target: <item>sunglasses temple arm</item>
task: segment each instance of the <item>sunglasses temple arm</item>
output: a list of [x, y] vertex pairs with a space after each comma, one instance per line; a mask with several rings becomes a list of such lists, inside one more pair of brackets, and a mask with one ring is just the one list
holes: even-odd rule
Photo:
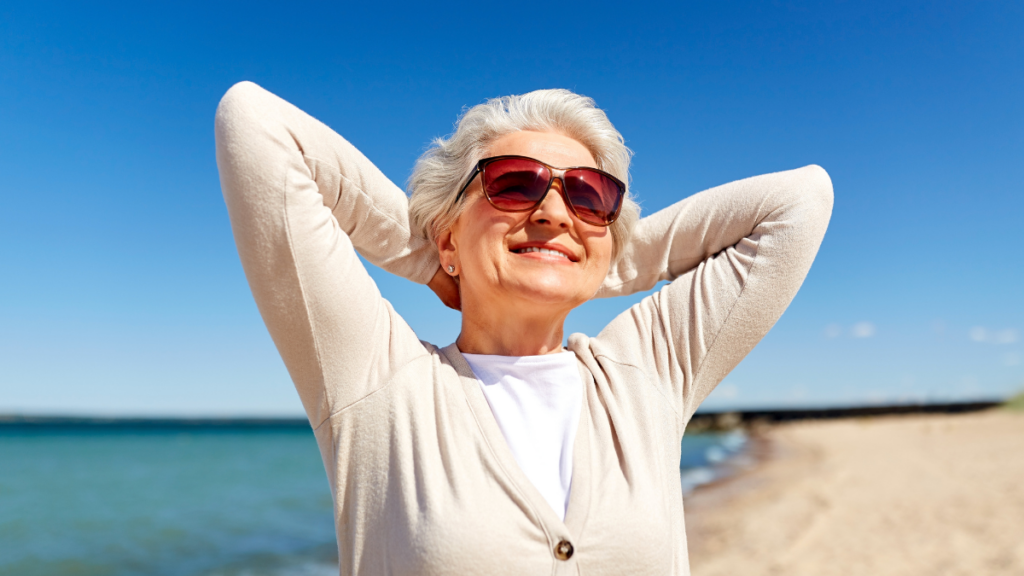
[[454, 203], [457, 204], [468, 187], [475, 178], [477, 174], [481, 172], [481, 168], [478, 164], [456, 196]]

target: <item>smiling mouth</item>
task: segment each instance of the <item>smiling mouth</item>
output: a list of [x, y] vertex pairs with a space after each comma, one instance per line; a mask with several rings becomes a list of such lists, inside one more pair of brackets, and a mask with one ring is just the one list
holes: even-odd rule
[[538, 247], [527, 247], [525, 248], [515, 249], [511, 251], [518, 254], [533, 253], [533, 252], [551, 255], [561, 257], [570, 261], [574, 261], [566, 254], [555, 250]]

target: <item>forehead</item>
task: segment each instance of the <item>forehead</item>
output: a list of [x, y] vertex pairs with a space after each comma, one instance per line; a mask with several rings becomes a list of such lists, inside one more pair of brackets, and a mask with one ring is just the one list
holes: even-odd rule
[[488, 148], [487, 157], [507, 155], [516, 155], [530, 157], [555, 167], [564, 167], [579, 166], [598, 167], [589, 150], [581, 143], [567, 136], [553, 132], [518, 131], [503, 136], [495, 140]]

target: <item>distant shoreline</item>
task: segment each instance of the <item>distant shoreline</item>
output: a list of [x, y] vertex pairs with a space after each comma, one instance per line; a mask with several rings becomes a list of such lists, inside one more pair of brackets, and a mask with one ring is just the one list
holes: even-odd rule
[[7, 414], [0, 416], [0, 432], [18, 429], [23, 430], [41, 430], [45, 429], [74, 431], [129, 430], [149, 431], [170, 430], [205, 430], [209, 431], [252, 430], [311, 429], [309, 421], [303, 417], [176, 417], [52, 416]]
[[982, 411], [1002, 405], [1005, 399], [962, 402], [930, 403], [838, 407], [787, 409], [746, 410], [720, 411], [698, 411], [689, 422], [687, 430], [692, 432], [725, 430], [741, 427], [747, 427], [785, 422], [809, 420], [826, 420], [896, 415], [925, 414], [956, 414]]
[[[820, 408], [750, 410], [698, 411], [692, 418], [687, 428], [688, 432], [716, 431], [784, 422], [806, 420], [825, 420], [907, 414], [947, 414], [977, 412], [1001, 405], [1004, 400], [987, 400], [983, 401]], [[311, 428], [305, 417], [184, 417], [84, 416], [8, 414], [0, 414], [0, 430], [53, 428], [62, 429], [195, 429], [219, 430], [232, 429], [282, 429]]]

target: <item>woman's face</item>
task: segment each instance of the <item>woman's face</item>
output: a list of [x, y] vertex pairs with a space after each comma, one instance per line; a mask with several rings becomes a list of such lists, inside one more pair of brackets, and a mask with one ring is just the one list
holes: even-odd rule
[[[588, 224], [578, 220], [563, 199], [560, 180], [555, 180], [543, 201], [535, 210], [524, 212], [502, 212], [493, 207], [484, 196], [480, 177], [477, 176], [466, 191], [466, 207], [450, 230], [439, 239], [442, 261], [457, 266], [463, 311], [468, 313], [477, 306], [497, 307], [507, 313], [534, 314], [565, 313], [593, 297], [608, 272], [613, 244], [609, 228]], [[558, 133], [519, 131], [499, 138], [489, 147], [485, 157], [504, 155], [526, 156], [559, 168], [575, 166], [598, 167], [589, 150], [577, 141]], [[558, 254], [536, 251], [537, 248], [553, 251]]]

